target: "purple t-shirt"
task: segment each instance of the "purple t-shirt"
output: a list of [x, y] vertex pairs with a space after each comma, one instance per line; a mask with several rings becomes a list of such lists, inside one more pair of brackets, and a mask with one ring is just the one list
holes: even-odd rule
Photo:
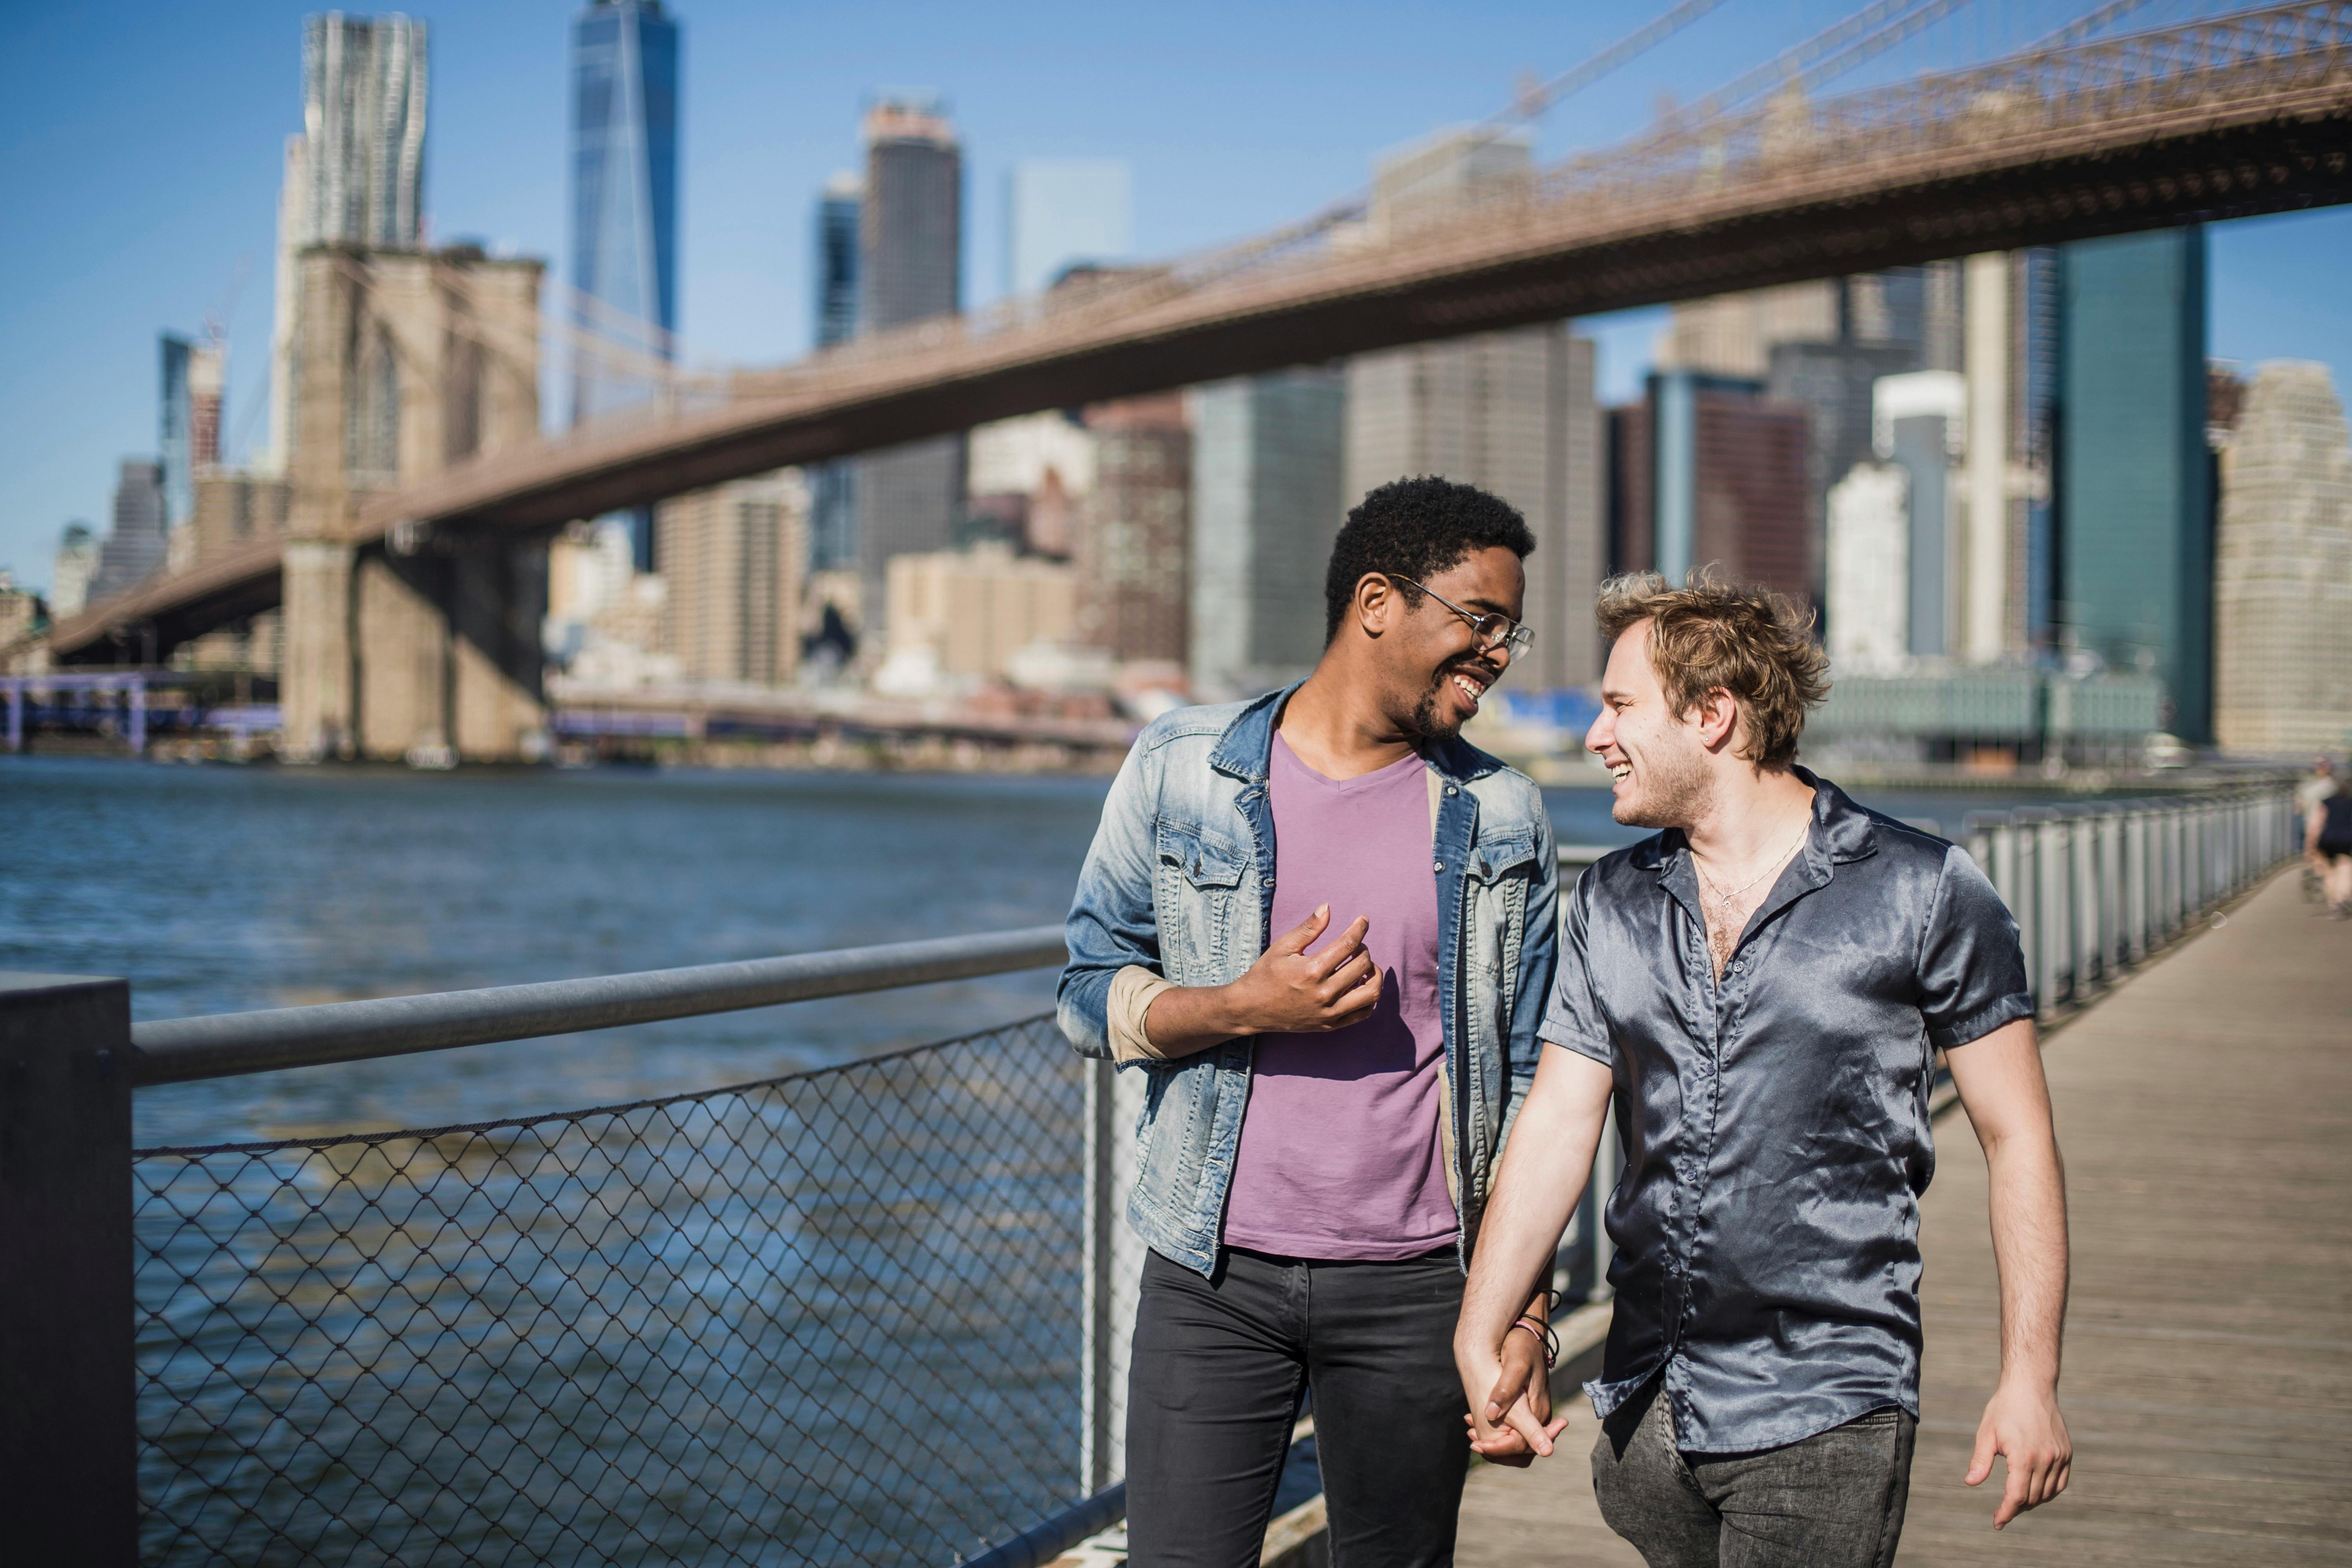
[[1308, 951], [1319, 952], [1360, 914], [1370, 919], [1367, 946], [1384, 973], [1381, 1000], [1372, 1016], [1339, 1032], [1261, 1037], [1237, 1152], [1224, 1231], [1227, 1244], [1290, 1258], [1387, 1261], [1414, 1258], [1452, 1243], [1459, 1229], [1445, 1175], [1440, 1126], [1443, 1040], [1438, 981], [1439, 916], [1426, 770], [1418, 755], [1355, 779], [1331, 781], [1299, 762], [1277, 731], [1271, 749], [1269, 798], [1276, 838], [1271, 931], [1277, 936], [1304, 921], [1319, 903], [1330, 905], [1330, 926]]

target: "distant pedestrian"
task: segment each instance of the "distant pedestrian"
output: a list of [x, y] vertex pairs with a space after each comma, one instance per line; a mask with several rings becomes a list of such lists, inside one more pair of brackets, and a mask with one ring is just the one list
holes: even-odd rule
[[2298, 812], [2306, 815], [2312, 806], [2338, 793], [2341, 787], [2336, 777], [2332, 759], [2324, 755], [2315, 759], [2310, 773], [2297, 783], [2294, 794]]
[[[2297, 816], [2307, 824], [2313, 808], [2339, 792], [2340, 786], [2334, 775], [2333, 760], [2324, 755], [2315, 759], [2311, 772], [2296, 784], [2294, 795]], [[2326, 862], [2315, 848], [2306, 846], [2302, 872], [2303, 891], [2306, 900], [2317, 901], [2325, 898]]]
[[1590, 1172], [1612, 1098], [1625, 1164], [1606, 1209], [1615, 1307], [1601, 1378], [1586, 1386], [1603, 1427], [1590, 1461], [1602, 1516], [1656, 1568], [1886, 1568], [1901, 1532], [1917, 1417], [1922, 1350], [1917, 1202], [1935, 1163], [1927, 1109], [1939, 1049], [1990, 1163], [1991, 1231], [2000, 1285], [2002, 1364], [1965, 1480], [1979, 1485], [2006, 1458], [1996, 1528], [2065, 1489], [2072, 1448], [2055, 1396], [2068, 1260], [2063, 1186], [2016, 924], [1979, 868], [1954, 845], [1864, 807], [1793, 762], [1806, 711], [1825, 691], [1824, 659], [1794, 606], [1769, 590], [1706, 583], [1674, 589], [1653, 574], [1604, 588], [1600, 618], [1613, 645], [1588, 745], [1612, 771], [1616, 821], [1663, 830], [1587, 869], [1568, 901], [1554, 999], [1541, 1025], [1543, 1059], [1506, 1152], [1466, 1289], [1455, 1349], [1481, 1453], [1549, 1452], [1559, 1429], [1522, 1397], [1538, 1347], [1515, 1322], [1528, 1282], [1545, 1275]]
[[[1529, 638], [1520, 618], [1532, 535], [1519, 513], [1488, 493], [1433, 478], [1375, 489], [1345, 520], [1327, 568], [1327, 647], [1306, 681], [1252, 701], [1174, 710], [1144, 729], [1111, 788], [1069, 917], [1058, 1019], [1076, 1047], [1145, 1079], [1130, 1220], [1146, 1244], [1130, 1365], [1126, 1464], [1129, 1561], [1138, 1568], [1248, 1568], [1257, 1563], [1302, 1394], [1311, 1390], [1332, 1561], [1349, 1568], [1432, 1568], [1451, 1563], [1466, 1461], [1464, 1397], [1448, 1352], [1466, 1258], [1508, 1122], [1528, 1090], [1555, 952], [1556, 848], [1538, 788], [1458, 736]], [[1532, 1283], [1516, 1306], [1541, 1315], [1547, 1300]]]
[[2305, 851], [2312, 863], [2321, 870], [2324, 892], [2330, 913], [2336, 919], [2352, 919], [2352, 793], [2340, 788], [2314, 801], [2305, 815]]

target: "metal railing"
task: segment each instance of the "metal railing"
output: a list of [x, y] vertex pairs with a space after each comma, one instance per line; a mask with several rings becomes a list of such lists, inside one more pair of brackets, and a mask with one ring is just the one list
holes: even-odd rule
[[[77, 977], [0, 976], [0, 1247], [21, 1287], [0, 1294], [0, 1502], [28, 1560], [188, 1562], [955, 1563], [1030, 1568], [1122, 1514], [1126, 1360], [1142, 1249], [1121, 1218], [1143, 1077], [1075, 1057], [1045, 1016], [817, 1071], [628, 1104], [449, 1127], [194, 1147], [133, 1149], [130, 1110], [136, 1087], [522, 1038], [1041, 967], [1062, 962], [1059, 927], [665, 972], [132, 1025], [126, 982]], [[2300, 826], [2284, 790], [2257, 789], [2184, 799], [1972, 816], [1963, 836], [2018, 916], [2043, 1010], [2081, 1003], [2297, 850]], [[1609, 1247], [1599, 1219], [1617, 1165], [1612, 1140], [1559, 1258], [1557, 1281], [1580, 1300], [1605, 1300]], [[1606, 851], [1564, 847], [1564, 873]]]
[[137, 1087], [458, 1047], [1036, 968], [1064, 960], [1059, 927], [596, 979], [131, 1025], [124, 981], [63, 976], [0, 976], [0, 1236], [16, 1287], [0, 1294], [0, 1503], [28, 1561], [974, 1563], [1024, 1568], [1119, 1517], [1124, 1500], [1105, 1469], [1110, 1361], [1098, 1355], [1115, 1140], [1102, 1136], [1108, 1066], [1076, 1058], [1048, 1016], [808, 1073], [634, 1103], [466, 1125], [196, 1147], [131, 1148], [131, 1099]]
[[2017, 919], [2037, 1008], [2045, 1018], [2061, 1008], [2084, 1005], [2153, 952], [2207, 919], [2263, 875], [2300, 853], [2305, 830], [2290, 791], [2271, 785], [2189, 796], [1970, 814], [1961, 838]]

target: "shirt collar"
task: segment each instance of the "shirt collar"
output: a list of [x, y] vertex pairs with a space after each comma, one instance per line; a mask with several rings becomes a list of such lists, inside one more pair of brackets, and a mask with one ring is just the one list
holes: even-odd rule
[[[1793, 765], [1792, 773], [1814, 790], [1811, 806], [1812, 825], [1803, 852], [1812, 883], [1827, 881], [1832, 866], [1864, 859], [1875, 853], [1875, 827], [1869, 814], [1852, 800], [1839, 786], [1820, 777], [1801, 765]], [[1664, 878], [1687, 858], [1687, 838], [1681, 828], [1667, 828], [1636, 847], [1633, 863]]]

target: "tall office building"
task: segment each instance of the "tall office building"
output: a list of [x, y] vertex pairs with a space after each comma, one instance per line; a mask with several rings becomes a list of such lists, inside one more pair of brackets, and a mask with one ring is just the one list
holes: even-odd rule
[[[881, 99], [869, 109], [863, 126], [866, 159], [858, 279], [861, 331], [882, 331], [961, 310], [961, 164], [960, 145], [943, 106], [930, 98], [902, 96]], [[887, 622], [887, 562], [895, 554], [941, 550], [950, 542], [964, 495], [965, 445], [960, 435], [905, 444], [859, 458], [856, 480], [858, 559], [868, 644]]]
[[2215, 738], [2228, 751], [2273, 756], [2300, 756], [2352, 746], [2352, 444], [2342, 406], [2323, 364], [2287, 361], [2264, 363], [2255, 371], [2222, 458], [2215, 589]]
[[1947, 371], [1923, 371], [1881, 378], [1874, 388], [1874, 444], [1875, 454], [1904, 472], [1906, 518], [1904, 651], [1916, 658], [1940, 658], [1959, 654], [1958, 612], [1962, 588], [1960, 514], [1966, 500], [1955, 465], [1968, 448], [1969, 383], [1960, 374]]
[[[573, 23], [571, 217], [574, 323], [580, 334], [573, 348], [569, 417], [572, 425], [641, 404], [656, 396], [676, 349], [679, 29], [656, 0], [594, 0]], [[653, 510], [645, 507], [626, 515], [640, 570], [652, 564]]]
[[160, 340], [162, 374], [159, 434], [168, 523], [174, 526], [189, 521], [194, 510], [194, 470], [218, 465], [225, 371], [225, 347], [215, 341], [198, 344], [167, 332]]
[[1346, 381], [1340, 370], [1318, 366], [1202, 385], [1192, 395], [1193, 421], [1189, 679], [1195, 698], [1210, 701], [1255, 694], [1301, 678], [1312, 668], [1325, 646], [1324, 568], [1348, 505], [1343, 492]]
[[646, 399], [662, 363], [673, 358], [677, 272], [678, 27], [656, 0], [596, 0], [575, 19], [572, 31], [572, 282], [578, 293], [574, 320], [583, 334], [610, 343], [609, 350], [575, 349], [570, 416], [572, 424]]
[[88, 588], [88, 601], [96, 604], [134, 587], [164, 564], [167, 548], [167, 523], [160, 463], [146, 459], [123, 459], [112, 500], [112, 528], [100, 548], [98, 563]]
[[656, 534], [659, 574], [667, 586], [663, 642], [688, 679], [763, 685], [787, 684], [796, 670], [800, 650], [799, 616], [806, 553], [807, 492], [798, 471], [788, 468], [759, 479], [723, 484], [662, 501]]
[[1826, 645], [1836, 675], [1885, 672], [1901, 668], [1908, 654], [1908, 625], [1910, 519], [1908, 472], [1893, 462], [1856, 464], [1830, 491], [1827, 507]]
[[2195, 744], [2211, 739], [2213, 502], [2206, 426], [2206, 244], [2200, 226], [2069, 244], [2063, 252], [2057, 470], [2059, 555], [2057, 615], [2066, 639], [2115, 669], [2155, 673], [2168, 695], [2172, 732]]
[[1127, 258], [1133, 247], [1129, 169], [1123, 161], [1095, 159], [1027, 160], [1015, 164], [1006, 176], [1004, 288], [1009, 294], [1031, 297], [1044, 292], [1067, 267], [1078, 264], [1108, 264]]
[[1813, 595], [1807, 486], [1808, 420], [1803, 407], [1769, 399], [1757, 382], [1667, 370], [1651, 374], [1643, 403], [1611, 412], [1612, 558], [1617, 571], [1656, 570], [1678, 584], [1696, 567], [1714, 566], [1734, 579], [1761, 583], [1809, 603]]
[[1095, 445], [1093, 487], [1081, 509], [1073, 554], [1079, 585], [1077, 638], [1083, 645], [1106, 650], [1116, 661], [1184, 664], [1190, 647], [1188, 540], [1191, 519], [1192, 439], [1181, 394], [1169, 393], [1096, 405], [1086, 416]]
[[[1582, 685], [1598, 679], [1601, 653], [1589, 616], [1606, 560], [1600, 414], [1593, 396], [1594, 348], [1562, 323], [1486, 333], [1356, 356], [1347, 365], [1344, 500], [1349, 508], [1372, 488], [1399, 478], [1430, 473], [1486, 489], [1521, 510], [1538, 542], [1529, 562], [1526, 615], [1537, 641], [1515, 682], [1528, 689]], [[1487, 196], [1507, 194], [1529, 176], [1531, 153], [1524, 141], [1450, 131], [1385, 158], [1376, 171], [1368, 224], [1385, 235], [1449, 221]]]
[[2060, 251], [2051, 247], [2016, 252], [2016, 309], [2014, 313], [2017, 440], [2022, 461], [2025, 493], [2019, 504], [2021, 532], [2011, 565], [2015, 637], [2019, 647], [2031, 654], [2044, 654], [2054, 647], [2058, 550], [2053, 485], [2061, 330]]
[[1675, 307], [1671, 326], [1660, 344], [1659, 370], [1760, 382], [1769, 396], [1806, 412], [1807, 581], [1822, 584], [1828, 489], [1857, 464], [1873, 460], [1873, 384], [1879, 377], [1920, 369], [1933, 301], [1942, 298], [1927, 270], [1906, 268], [1816, 280], [1691, 301]]
[[[845, 171], [830, 178], [817, 202], [814, 218], [814, 341], [819, 351], [850, 339], [856, 332], [859, 318], [859, 270], [862, 189], [857, 175]], [[810, 568], [814, 571], [835, 571], [856, 566], [856, 462], [844, 459], [814, 465], [807, 470], [811, 494]]]
[[279, 207], [271, 374], [271, 462], [281, 470], [290, 459], [300, 393], [295, 355], [300, 289], [296, 257], [308, 246], [332, 243], [406, 249], [421, 244], [427, 95], [427, 30], [425, 24], [398, 14], [371, 18], [331, 13], [308, 16], [304, 24], [304, 129], [287, 142]]
[[47, 602], [52, 617], [60, 620], [79, 615], [89, 602], [90, 584], [98, 567], [100, 547], [97, 537], [86, 522], [78, 520], [68, 523], [62, 532], [53, 568], [52, 584]]
[[1094, 488], [1097, 441], [1080, 411], [1053, 410], [975, 426], [968, 437], [969, 532], [985, 531], [1034, 555], [1067, 560], [1074, 552], [1080, 511]]

